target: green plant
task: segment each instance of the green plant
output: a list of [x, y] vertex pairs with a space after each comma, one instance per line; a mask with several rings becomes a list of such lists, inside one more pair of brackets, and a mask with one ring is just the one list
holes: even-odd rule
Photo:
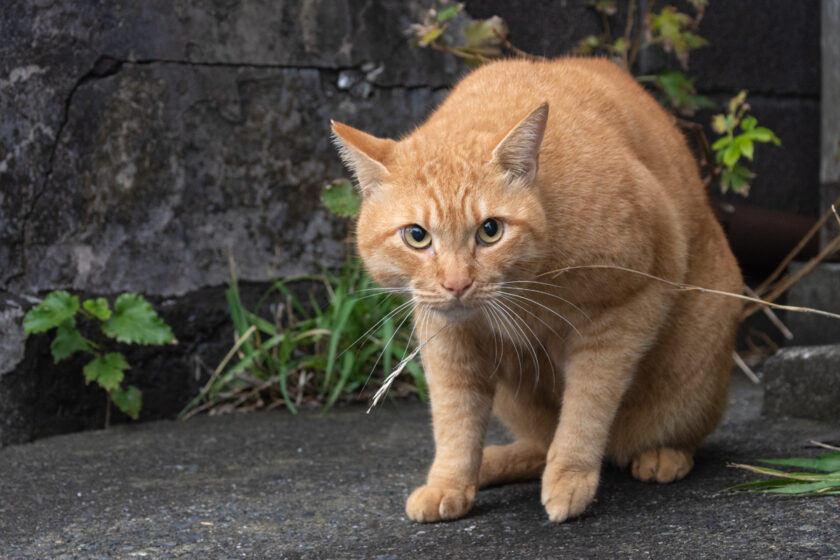
[[[602, 24], [602, 34], [584, 36], [571, 53], [581, 55], [600, 55], [609, 57], [629, 72], [634, 72], [640, 51], [656, 46], [675, 56], [682, 70], [666, 69], [655, 74], [635, 76], [640, 83], [653, 85], [664, 94], [662, 102], [675, 116], [676, 123], [694, 136], [708, 184], [717, 181], [724, 192], [729, 190], [747, 196], [749, 179], [755, 176], [743, 163], [736, 163], [741, 156], [749, 160], [753, 159], [754, 142], [771, 142], [780, 146], [780, 140], [768, 128], [756, 126], [755, 118], [742, 115], [748, 107], [740, 93], [738, 105], [734, 108], [731, 101], [729, 114], [713, 121], [713, 128], [724, 136], [711, 147], [703, 127], [678, 116], [692, 117], [698, 109], [716, 107], [708, 97], [698, 94], [694, 79], [686, 75], [690, 51], [710, 44], [697, 31], [708, 5], [708, 0], [688, 0], [694, 10], [694, 15], [681, 12], [673, 6], [666, 5], [657, 11], [655, 0], [646, 3], [644, 16], [636, 20], [636, 0], [624, 2], [624, 30], [619, 36], [614, 33], [614, 20], [620, 11], [615, 0], [590, 0], [591, 7], [598, 14]], [[485, 20], [475, 20], [464, 27], [464, 45], [451, 45], [443, 36], [451, 21], [463, 10], [463, 4], [435, 0], [421, 23], [411, 25], [407, 31], [413, 46], [432, 48], [461, 57], [472, 67], [509, 53], [532, 59], [545, 59], [515, 48], [508, 39], [508, 26], [498, 15]], [[735, 136], [733, 131], [740, 122], [744, 133]]]
[[[403, 291], [378, 288], [364, 271], [358, 259], [349, 258], [340, 271], [276, 281], [251, 312], [243, 305], [233, 263], [231, 267], [231, 280], [226, 296], [236, 338], [235, 344], [201, 391], [182, 413], [184, 417], [206, 410], [243, 410], [285, 404], [293, 413], [303, 404], [323, 406], [326, 411], [343, 395], [357, 394], [366, 388], [372, 376], [387, 372], [409, 354], [414, 331], [410, 327], [411, 302], [402, 298]], [[338, 215], [351, 216], [356, 214], [360, 205], [359, 195], [347, 180], [339, 180], [329, 184], [321, 194], [325, 206]], [[422, 370], [416, 361], [410, 360], [404, 365], [413, 378], [414, 385], [404, 385], [404, 391], [417, 392], [425, 400], [426, 388]], [[299, 283], [308, 283], [312, 287], [305, 302], [295, 295], [293, 287]], [[267, 304], [273, 297], [275, 305], [265, 314]], [[328, 298], [326, 306], [319, 294]]]
[[[749, 190], [749, 180], [756, 175], [738, 161], [742, 158], [753, 161], [755, 143], [772, 143], [777, 146], [782, 145], [779, 139], [769, 128], [757, 126], [757, 119], [747, 114], [750, 108], [746, 101], [747, 92], [744, 90], [730, 100], [727, 114], [718, 114], [713, 117], [712, 126], [716, 133], [723, 135], [711, 147], [715, 154], [715, 160], [719, 165], [720, 183], [722, 192], [729, 190], [747, 197]], [[739, 124], [741, 132], [736, 134]]]
[[745, 483], [734, 486], [733, 489], [746, 491], [794, 495], [835, 495], [840, 494], [840, 449], [828, 453], [824, 453], [815, 458], [795, 458], [760, 460], [760, 462], [773, 465], [792, 467], [802, 469], [807, 469], [812, 472], [789, 472], [771, 468], [740, 464], [730, 464], [730, 466], [772, 477], [772, 479]]
[[117, 297], [112, 310], [105, 298], [87, 299], [80, 305], [79, 297], [64, 291], [54, 291], [47, 295], [42, 302], [29, 311], [24, 318], [24, 330], [27, 335], [57, 329], [50, 348], [55, 364], [80, 351], [94, 356], [83, 368], [86, 383], [95, 382], [106, 391], [109, 404], [113, 402], [120, 410], [134, 419], [138, 417], [142, 404], [142, 393], [135, 385], [123, 387], [124, 373], [129, 367], [124, 355], [118, 352], [103, 353], [103, 344], [87, 338], [77, 329], [76, 316], [99, 325], [99, 331], [108, 338], [125, 343], [158, 345], [176, 342], [170, 327], [159, 317], [149, 302], [137, 294], [125, 293]]

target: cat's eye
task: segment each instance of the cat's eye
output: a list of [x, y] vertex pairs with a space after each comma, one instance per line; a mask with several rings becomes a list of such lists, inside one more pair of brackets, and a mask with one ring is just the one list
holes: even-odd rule
[[408, 246], [414, 249], [422, 250], [430, 246], [431, 242], [431, 237], [428, 232], [417, 224], [413, 224], [402, 228], [401, 232], [403, 239]]
[[494, 218], [489, 218], [482, 223], [477, 232], [476, 236], [479, 243], [485, 245], [489, 245], [498, 241], [502, 237], [504, 230], [503, 222]]

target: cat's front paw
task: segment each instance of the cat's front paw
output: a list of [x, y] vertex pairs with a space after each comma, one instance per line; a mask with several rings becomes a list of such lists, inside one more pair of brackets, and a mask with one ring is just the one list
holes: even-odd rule
[[595, 495], [599, 480], [599, 470], [575, 470], [549, 464], [544, 471], [542, 482], [542, 502], [546, 509], [550, 520], [556, 522], [562, 522], [570, 518], [580, 515], [592, 501]]
[[419, 522], [431, 522], [458, 518], [464, 516], [470, 509], [476, 494], [475, 487], [460, 489], [424, 485], [415, 489], [406, 502], [406, 513], [411, 520]]

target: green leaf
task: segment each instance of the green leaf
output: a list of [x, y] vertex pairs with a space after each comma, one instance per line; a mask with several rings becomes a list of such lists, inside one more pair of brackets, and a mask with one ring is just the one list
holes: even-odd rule
[[124, 371], [129, 368], [124, 356], [120, 353], [109, 353], [95, 358], [82, 369], [87, 382], [91, 382], [95, 381], [103, 388], [109, 391], [119, 386], [124, 377]]
[[352, 217], [358, 215], [361, 205], [362, 197], [348, 180], [339, 180], [331, 183], [322, 190], [321, 199], [324, 204], [330, 211], [339, 216], [346, 217]]
[[502, 39], [507, 37], [508, 33], [507, 25], [503, 19], [497, 16], [486, 19], [473, 21], [464, 28], [463, 33], [466, 43], [466, 47], [470, 49], [491, 49], [484, 55], [491, 57], [501, 55], [499, 48]]
[[726, 166], [731, 168], [737, 162], [741, 155], [741, 151], [739, 146], [736, 142], [732, 142], [723, 153], [723, 161]]
[[768, 459], [759, 461], [763, 463], [784, 466], [790, 466], [832, 473], [840, 471], [840, 452], [823, 453], [817, 459], [809, 458]]
[[421, 46], [425, 46], [429, 44], [441, 36], [444, 30], [439, 27], [435, 27], [423, 35], [420, 39], [418, 44]]
[[83, 302], [83, 308], [99, 319], [104, 321], [110, 318], [111, 314], [111, 310], [109, 308], [107, 300], [101, 297], [94, 300], [90, 299]]
[[757, 119], [752, 116], [746, 116], [741, 123], [741, 128], [746, 132], [752, 131], [756, 127], [757, 123]]
[[760, 142], [771, 142], [777, 146], [781, 145], [780, 139], [769, 129], [765, 127], [758, 127], [749, 132], [749, 134], [751, 139]]
[[[732, 142], [733, 138], [729, 136], [725, 136], [720, 138], [711, 146], [713, 150], [717, 151], [721, 150], [725, 148]], [[723, 115], [717, 115], [722, 116]]]
[[60, 325], [59, 325], [54, 339], [51, 344], [50, 349], [55, 363], [62, 361], [73, 354], [77, 351], [84, 351], [90, 353], [93, 351], [89, 343], [75, 327], [75, 320], [72, 316]]
[[790, 494], [799, 494], [812, 493], [822, 489], [840, 487], [840, 481], [823, 481], [820, 482], [790, 483], [792, 484], [774, 486], [766, 489], [764, 491], [769, 493]]
[[620, 37], [613, 42], [612, 49], [614, 53], [622, 54], [626, 52], [630, 46], [628, 41], [624, 37]]
[[138, 418], [142, 405], [142, 392], [135, 386], [131, 385], [124, 389], [120, 387], [110, 390], [109, 395], [113, 403], [123, 412], [135, 420]]
[[60, 325], [68, 319], [73, 317], [79, 308], [79, 297], [70, 295], [67, 291], [54, 291], [46, 296], [41, 303], [29, 311], [24, 318], [24, 330], [27, 335], [34, 333], [44, 332]]
[[738, 148], [743, 156], [750, 160], [754, 159], [753, 158], [754, 150], [754, 145], [752, 140], [746, 135], [742, 134], [735, 138], [735, 143], [737, 144]]
[[438, 22], [444, 22], [449, 20], [453, 18], [460, 12], [463, 7], [463, 4], [457, 4], [452, 6], [445, 8], [437, 12], [435, 17]]
[[145, 344], [160, 344], [171, 343], [175, 340], [170, 327], [156, 313], [149, 302], [137, 294], [126, 293], [119, 296], [115, 302], [113, 315], [103, 324], [103, 331], [110, 337], [122, 342]]

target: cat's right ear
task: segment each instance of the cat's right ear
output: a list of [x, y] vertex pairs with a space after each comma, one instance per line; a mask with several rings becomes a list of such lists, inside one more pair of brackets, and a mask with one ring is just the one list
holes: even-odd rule
[[390, 158], [391, 153], [396, 142], [390, 139], [383, 139], [371, 135], [339, 122], [331, 121], [332, 133], [332, 138], [345, 165], [354, 173], [363, 196], [367, 196], [382, 183], [388, 179], [389, 172], [386, 166]]

